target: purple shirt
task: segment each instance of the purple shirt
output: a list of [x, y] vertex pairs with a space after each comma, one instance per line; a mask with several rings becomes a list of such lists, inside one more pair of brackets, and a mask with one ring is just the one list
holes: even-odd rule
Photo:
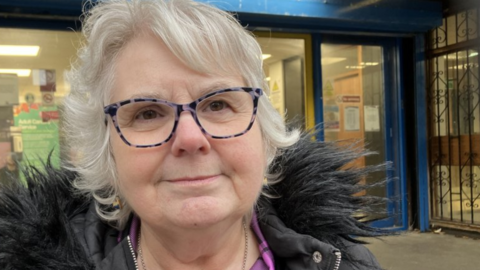
[[262, 233], [258, 223], [257, 217], [254, 211], [251, 222], [251, 227], [256, 235], [259, 244], [258, 248], [260, 252], [260, 256], [250, 270], [275, 270], [274, 265], [274, 258], [273, 254], [268, 245]]
[[[254, 211], [250, 225], [254, 232], [256, 237], [259, 244], [258, 248], [260, 252], [260, 256], [254, 264], [249, 270], [275, 270], [274, 265], [274, 257], [262, 233], [258, 223], [257, 217]], [[140, 221], [138, 217], [134, 215], [130, 229], [129, 235], [131, 239], [132, 245], [134, 250], [137, 250], [138, 236], [138, 231], [140, 227]], [[122, 232], [120, 232], [118, 240], [120, 242], [122, 236]]]

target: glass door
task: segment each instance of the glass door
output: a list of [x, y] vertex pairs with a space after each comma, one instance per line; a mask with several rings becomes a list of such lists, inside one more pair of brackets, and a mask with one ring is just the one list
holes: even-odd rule
[[[333, 141], [343, 145], [354, 145], [360, 149], [365, 148], [376, 153], [356, 160], [348, 165], [354, 167], [373, 166], [389, 162], [400, 162], [394, 155], [399, 153], [395, 141], [402, 136], [394, 136], [394, 131], [399, 129], [393, 127], [394, 120], [400, 113], [393, 104], [398, 103], [394, 94], [397, 90], [392, 82], [396, 79], [391, 70], [398, 69], [391, 54], [394, 47], [387, 43], [358, 40], [354, 42], [340, 38], [324, 38], [321, 47], [322, 92], [323, 102], [323, 129], [325, 141]], [[396, 226], [404, 224], [402, 215], [392, 215], [396, 213], [401, 213], [400, 206], [393, 203], [386, 203], [374, 207], [378, 215], [371, 217], [375, 219], [394, 216], [395, 217], [379, 225], [385, 227]], [[389, 198], [397, 197], [402, 193], [399, 183], [395, 185], [389, 185], [370, 189], [357, 196], [370, 195]], [[398, 169], [391, 172], [386, 170], [372, 174], [363, 180], [367, 185], [390, 178], [395, 177], [401, 181]]]
[[270, 90], [268, 96], [271, 102], [280, 114], [284, 116], [284, 120], [288, 125], [303, 128], [312, 128], [314, 124], [313, 88], [311, 46], [311, 36], [307, 34], [279, 33], [254, 32], [262, 49], [263, 64]]

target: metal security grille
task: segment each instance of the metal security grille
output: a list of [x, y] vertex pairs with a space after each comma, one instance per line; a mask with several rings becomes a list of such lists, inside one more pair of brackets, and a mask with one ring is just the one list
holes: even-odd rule
[[447, 16], [443, 19], [443, 25], [431, 31], [429, 43], [427, 71], [428, 77], [428, 87], [427, 91], [429, 128], [429, 156], [431, 219], [463, 226], [477, 227], [480, 223], [480, 74], [479, 68], [480, 32], [480, 8], [476, 7], [468, 10]]

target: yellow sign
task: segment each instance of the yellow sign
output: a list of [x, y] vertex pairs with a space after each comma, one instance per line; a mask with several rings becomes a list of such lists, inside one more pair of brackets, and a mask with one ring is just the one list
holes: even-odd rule
[[279, 88], [277, 83], [275, 80], [273, 87], [272, 86], [272, 91], [279, 91]]
[[324, 97], [333, 97], [334, 95], [334, 90], [330, 81], [329, 79], [325, 84], [323, 88], [323, 93]]

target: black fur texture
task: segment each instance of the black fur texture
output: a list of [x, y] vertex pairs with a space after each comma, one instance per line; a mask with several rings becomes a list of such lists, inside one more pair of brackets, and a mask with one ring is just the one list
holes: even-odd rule
[[13, 181], [0, 187], [0, 269], [9, 270], [47, 270], [57, 269], [80, 270], [89, 270], [94, 268], [87, 258], [83, 249], [77, 241], [72, 229], [68, 224], [70, 217], [85, 209], [87, 200], [74, 195], [71, 186], [71, 182], [76, 176], [72, 173], [53, 169], [51, 165], [47, 163], [43, 172], [31, 167], [24, 171], [26, 182], [29, 188], [26, 187], [18, 181]]
[[287, 150], [274, 161], [273, 172], [281, 174], [283, 180], [268, 187], [267, 192], [272, 195], [277, 197], [270, 200], [278, 215], [285, 225], [298, 233], [309, 235], [340, 249], [347, 260], [354, 261], [353, 257], [347, 253], [348, 243], [367, 244], [356, 237], [374, 237], [395, 234], [391, 231], [371, 227], [362, 221], [370, 215], [387, 214], [378, 212], [374, 206], [384, 204], [388, 199], [365, 195], [361, 196], [354, 195], [371, 188], [385, 185], [388, 179], [383, 179], [373, 184], [361, 184], [362, 179], [375, 172], [388, 170], [387, 164], [357, 168], [345, 166], [358, 158], [374, 154], [358, 148], [354, 141], [349, 147], [340, 147], [338, 143], [317, 141], [313, 139], [313, 132], [303, 136], [297, 144]]

